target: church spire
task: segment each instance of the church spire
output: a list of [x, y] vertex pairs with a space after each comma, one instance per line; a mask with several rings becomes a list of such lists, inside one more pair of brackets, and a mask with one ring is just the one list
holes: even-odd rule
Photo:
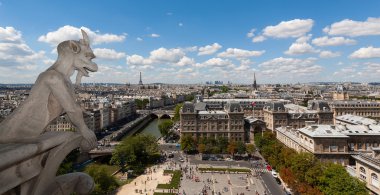
[[254, 79], [253, 86], [254, 90], [257, 90], [257, 85], [256, 81], [255, 72], [254, 73]]

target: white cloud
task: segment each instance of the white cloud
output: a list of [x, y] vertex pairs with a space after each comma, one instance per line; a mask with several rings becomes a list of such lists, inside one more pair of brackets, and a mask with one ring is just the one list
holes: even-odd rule
[[233, 67], [233, 63], [229, 60], [227, 59], [217, 58], [212, 58], [202, 63], [198, 63], [194, 66], [199, 67], [225, 67], [230, 66], [232, 65]]
[[310, 40], [311, 36], [312, 35], [307, 35], [309, 36], [303, 36], [299, 38], [290, 46], [288, 50], [284, 52], [285, 54], [292, 55], [304, 54], [315, 53], [319, 52], [319, 51], [312, 47], [308, 42]]
[[21, 70], [25, 70], [29, 71], [37, 69], [37, 65], [25, 65], [21, 66], [16, 66], [17, 69]]
[[303, 36], [310, 31], [313, 26], [314, 22], [312, 19], [296, 19], [288, 21], [283, 21], [278, 24], [274, 26], [268, 26], [263, 29], [261, 34], [260, 34], [256, 36], [254, 35], [255, 29], [252, 29], [248, 34], [247, 32], [247, 37], [252, 38], [252, 42], [256, 43], [265, 41], [268, 37], [275, 38], [291, 38], [289, 37], [295, 38]]
[[181, 22], [177, 24], [179, 25], [177, 26], [182, 27], [183, 25], [183, 23]]
[[96, 57], [96, 58], [105, 59], [114, 60], [121, 59], [126, 57], [126, 54], [123, 52], [118, 52], [112, 49], [102, 48], [96, 48], [93, 50]]
[[301, 59], [293, 58], [287, 58], [279, 57], [259, 64], [260, 69], [261, 67], [261, 71], [264, 75], [273, 76], [279, 76], [284, 77], [297, 75], [298, 76], [315, 75], [319, 74], [322, 70], [322, 67], [316, 64], [315, 63], [316, 59], [314, 58]]
[[261, 35], [259, 36], [257, 36], [252, 39], [252, 42], [256, 43], [257, 42], [262, 42], [266, 40], [266, 37], [265, 37]]
[[186, 57], [188, 56], [185, 56], [181, 58], [176, 64], [176, 65], [181, 66], [188, 66], [193, 65], [195, 64], [195, 60], [192, 58]]
[[341, 55], [340, 52], [325, 51], [321, 51], [319, 55], [319, 57], [324, 58], [328, 58], [339, 57]]
[[328, 36], [324, 36], [322, 37], [316, 38], [312, 40], [312, 43], [315, 45], [323, 47], [324, 46], [331, 46], [348, 45], [352, 45], [356, 44], [356, 40], [346, 38], [342, 37], [333, 37], [329, 38]]
[[146, 58], [143, 57], [139, 55], [135, 55], [127, 56], [127, 64], [132, 65], [138, 66], [145, 65], [149, 65], [168, 64], [181, 66], [182, 64], [183, 66], [190, 62], [192, 60], [187, 58], [183, 49], [177, 48], [167, 49], [162, 47], [157, 49], [150, 52], [150, 56]]
[[198, 55], [210, 55], [216, 52], [223, 47], [220, 44], [216, 43], [215, 43], [211, 45], [207, 45], [203, 47], [201, 47], [197, 50], [199, 51]]
[[355, 21], [348, 19], [343, 20], [332, 24], [332, 25], [328, 26], [323, 29], [324, 32], [330, 35], [341, 35], [353, 37], [361, 36], [376, 35], [380, 35], [380, 18], [374, 18], [370, 17], [365, 21]]
[[194, 52], [198, 50], [198, 47], [196, 46], [190, 46], [192, 47], [179, 48], [184, 52]]
[[54, 65], [52, 64], [56, 61], [52, 59], [46, 59], [42, 61], [44, 62], [43, 63], [47, 65]]
[[[45, 58], [45, 52], [42, 51], [36, 52], [33, 50], [25, 43], [24, 42], [21, 37], [16, 41], [18, 42], [7, 42], [10, 40], [7, 38], [3, 39], [5, 40], [0, 39], [0, 66], [8, 67], [17, 66], [21, 67], [22, 66], [28, 66], [35, 65], [35, 63], [39, 62]], [[0, 35], [0, 37], [4, 37], [6, 36]]]
[[313, 25], [314, 21], [311, 19], [295, 19], [293, 20], [287, 21], [283, 21], [278, 24], [274, 26], [268, 26], [263, 29], [263, 33], [262, 34], [267, 37], [282, 38], [294, 37], [293, 38], [299, 37], [304, 35], [310, 31]]
[[44, 65], [44, 60], [48, 60], [46, 59], [44, 51], [35, 51], [26, 44], [22, 37], [22, 33], [13, 27], [0, 27], [0, 82], [5, 83], [13, 83], [18, 82], [22, 83], [33, 82], [38, 74], [37, 70], [40, 68], [46, 68]]
[[254, 36], [254, 32], [257, 30], [255, 29], [251, 29], [247, 34], [246, 36], [249, 38], [253, 38]]
[[150, 37], [155, 38], [161, 37], [160, 36], [159, 34], [152, 33], [150, 36]]
[[251, 69], [250, 65], [254, 63], [250, 62], [252, 61], [248, 59], [241, 59], [240, 61], [241, 63], [239, 64], [241, 65], [235, 68], [234, 67], [234, 71], [240, 72], [244, 71], [245, 72], [250, 70]]
[[154, 50], [150, 52], [150, 59], [154, 60], [155, 61], [168, 62], [175, 63], [179, 61], [185, 54], [181, 49], [176, 48], [172, 49], [168, 49], [161, 47], [161, 48]]
[[18, 31], [13, 27], [6, 27], [4, 28], [0, 27], [0, 41], [3, 42], [21, 42], [22, 38], [21, 40], [22, 35], [20, 31]]
[[143, 59], [145, 58], [139, 55], [134, 54], [134, 55], [129, 56], [128, 55], [126, 60], [128, 65], [135, 65], [133, 66], [140, 65], [150, 65], [152, 64], [152, 60], [150, 59]]
[[140, 37], [137, 37], [136, 40], [138, 41], [142, 41], [144, 40]]
[[181, 69], [177, 72], [180, 73], [190, 73], [195, 71], [191, 68], [187, 68], [185, 69]]
[[226, 51], [222, 52], [217, 55], [219, 57], [236, 58], [241, 58], [256, 57], [260, 56], [266, 52], [264, 50], [258, 51], [252, 51], [235, 48], [228, 48]]
[[349, 57], [349, 58], [356, 59], [376, 58], [380, 58], [380, 48], [375, 48], [371, 46], [366, 48], [361, 48], [352, 53]]
[[89, 37], [91, 42], [91, 44], [97, 45], [98, 44], [114, 42], [121, 42], [125, 40], [126, 36], [125, 32], [121, 35], [109, 34], [110, 33], [102, 34], [98, 33], [100, 32], [95, 31], [95, 32], [90, 29], [86, 27], [82, 27], [78, 28], [73, 26], [67, 25], [62, 27], [61, 27], [55, 31], [49, 32], [45, 35], [40, 36], [37, 41], [48, 43], [53, 46], [55, 46], [61, 42], [67, 40], [78, 40], [82, 38], [81, 32], [80, 29], [81, 29], [85, 30]]

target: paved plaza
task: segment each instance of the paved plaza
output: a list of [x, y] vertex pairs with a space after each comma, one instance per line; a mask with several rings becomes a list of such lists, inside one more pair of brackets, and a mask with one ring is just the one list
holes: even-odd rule
[[196, 170], [196, 166], [192, 165], [187, 168], [192, 167], [191, 171], [186, 171], [185, 172], [181, 184], [180, 193], [186, 195], [195, 195], [204, 194], [211, 195], [215, 194], [216, 195], [229, 194], [233, 195], [237, 194], [240, 195], [263, 194], [266, 192], [263, 186], [259, 180], [255, 177], [250, 174], [221, 173], [212, 173], [210, 172], [206, 173], [202, 173]]
[[154, 192], [159, 182], [160, 183], [169, 183], [172, 176], [168, 175], [163, 175], [163, 170], [166, 169], [170, 168], [170, 164], [166, 164], [164, 165], [160, 165], [152, 166], [151, 168], [147, 169], [147, 173], [139, 176], [132, 181], [131, 183], [124, 185], [120, 188], [119, 189], [117, 193], [119, 195], [131, 195], [136, 194], [153, 195]]

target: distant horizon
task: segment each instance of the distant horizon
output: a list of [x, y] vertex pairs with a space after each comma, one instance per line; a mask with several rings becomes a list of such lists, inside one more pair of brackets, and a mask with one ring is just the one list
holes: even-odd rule
[[[318, 81], [313, 81], [309, 82], [305, 82], [289, 83], [257, 83], [257, 85], [272, 85], [279, 84], [284, 85], [289, 84], [293, 85], [300, 84], [314, 84], [318, 83], [335, 84], [343, 84], [347, 83], [360, 84], [380, 84], [380, 81], [364, 82], [356, 82], [352, 81], [338, 82], [330, 81], [332, 82]], [[168, 85], [200, 85], [198, 84], [207, 85], [228, 85], [228, 83], [218, 84], [206, 84], [205, 82], [201, 83], [166, 83], [154, 82], [152, 83], [143, 83], [143, 85], [161, 84]], [[129, 83], [103, 82], [84, 82], [80, 83], [85, 85], [92, 84], [109, 84], [124, 85], [128, 84], [133, 85], [140, 85], [137, 83]], [[0, 85], [32, 85], [35, 83], [0, 83]], [[233, 82], [229, 84], [236, 85], [251, 85], [254, 83], [235, 83]]]
[[343, 82], [350, 81], [367, 83], [378, 79], [380, 71], [380, 1], [373, 0], [363, 1], [324, 0], [316, 1], [279, 0], [257, 1], [165, 1], [160, 0], [154, 1], [140, 0], [85, 2], [69, 0], [60, 2], [20, 1], [0, 1], [0, 83], [33, 83], [39, 74], [53, 64], [57, 58], [56, 45], [65, 40], [77, 40], [81, 38], [80, 28], [89, 34], [92, 49], [97, 57], [93, 60], [98, 64], [99, 70], [88, 78], [83, 78], [83, 82], [99, 82], [126, 83], [139, 80], [139, 72], [142, 72], [143, 82], [151, 83], [157, 81], [165, 83], [201, 83], [209, 80], [236, 81], [236, 83], [252, 83], [254, 71], [259, 83], [305, 83], [317, 80], [328, 82]]

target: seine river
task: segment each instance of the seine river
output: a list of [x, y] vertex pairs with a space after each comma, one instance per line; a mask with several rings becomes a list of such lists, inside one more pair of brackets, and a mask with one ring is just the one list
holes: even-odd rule
[[158, 128], [159, 119], [155, 119], [147, 125], [141, 132], [142, 133], [150, 134], [156, 137], [157, 138], [161, 137], [161, 135]]

